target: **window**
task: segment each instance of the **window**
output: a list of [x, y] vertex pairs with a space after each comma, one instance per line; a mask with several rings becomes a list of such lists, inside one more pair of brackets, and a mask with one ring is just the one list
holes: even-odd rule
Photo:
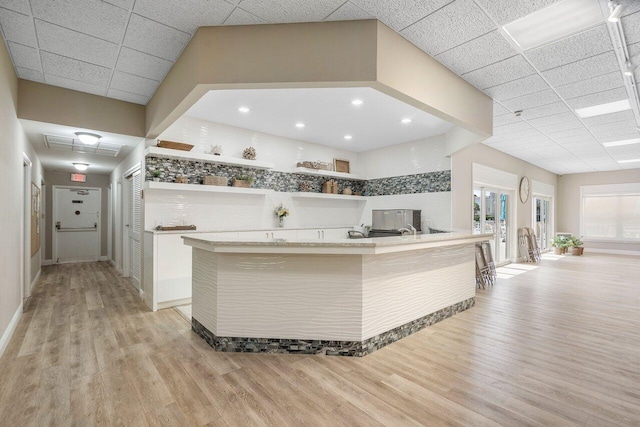
[[[604, 186], [583, 187], [582, 210], [582, 233], [584, 238], [596, 240], [629, 241], [640, 241], [640, 194], [604, 194], [589, 187], [606, 187]], [[612, 186], [605, 186], [612, 190]]]

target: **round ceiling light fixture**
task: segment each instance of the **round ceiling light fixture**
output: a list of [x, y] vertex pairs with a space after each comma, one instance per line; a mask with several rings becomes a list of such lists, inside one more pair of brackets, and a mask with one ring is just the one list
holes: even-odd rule
[[250, 111], [251, 110], [247, 107], [243, 106], [238, 108], [238, 111], [242, 113], [249, 113]]
[[101, 137], [100, 135], [86, 132], [75, 132], [75, 134], [80, 141], [84, 144], [89, 145], [94, 145], [99, 141]]
[[344, 139], [347, 140], [351, 140], [353, 138], [352, 135], [347, 134], [347, 135], [344, 136]]
[[89, 164], [85, 163], [72, 163], [75, 168], [76, 169], [80, 171], [86, 171], [89, 166]]
[[359, 106], [363, 104], [363, 101], [359, 99], [355, 99], [351, 101], [352, 105]]
[[303, 124], [305, 123], [299, 122], [295, 124], [295, 127], [300, 128], [300, 129], [305, 127], [307, 125]]
[[400, 121], [404, 124], [407, 124], [412, 122], [412, 119], [410, 118], [404, 118]]

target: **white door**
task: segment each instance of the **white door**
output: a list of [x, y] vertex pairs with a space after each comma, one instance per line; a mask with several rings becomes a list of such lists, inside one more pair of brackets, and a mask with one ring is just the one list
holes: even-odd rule
[[54, 262], [60, 263], [98, 261], [100, 254], [100, 222], [101, 200], [100, 189], [59, 187], [54, 187], [53, 199], [54, 203]]
[[129, 208], [128, 217], [129, 222], [124, 226], [128, 228], [130, 277], [134, 285], [139, 290], [141, 286], [141, 272], [142, 268], [141, 261], [141, 237], [142, 233], [141, 214], [141, 181], [142, 177], [139, 169], [127, 178], [128, 194], [129, 197], [128, 210]]

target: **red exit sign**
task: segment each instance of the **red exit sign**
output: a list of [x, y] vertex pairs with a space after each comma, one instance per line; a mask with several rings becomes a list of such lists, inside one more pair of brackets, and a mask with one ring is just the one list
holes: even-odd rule
[[72, 173], [71, 176], [71, 181], [74, 182], [86, 182], [86, 175], [77, 173]]

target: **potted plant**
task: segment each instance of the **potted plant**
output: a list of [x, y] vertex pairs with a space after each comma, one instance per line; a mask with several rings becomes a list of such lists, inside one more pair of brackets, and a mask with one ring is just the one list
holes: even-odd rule
[[250, 175], [239, 175], [233, 179], [233, 181], [232, 186], [236, 187], [240, 187], [247, 188], [251, 187], [251, 183], [253, 182], [253, 177]]
[[576, 255], [578, 256], [583, 254], [583, 241], [575, 236], [571, 235], [567, 240], [567, 245], [571, 254], [572, 255]]
[[284, 225], [284, 218], [290, 215], [290, 211], [281, 204], [279, 206], [275, 208], [274, 212], [276, 216], [278, 219], [278, 227], [283, 227]]
[[152, 180], [155, 182], [159, 182], [161, 174], [161, 171], [157, 170], [153, 170], [152, 172], [151, 170]]
[[552, 241], [551, 243], [554, 248], [554, 252], [556, 255], [560, 255], [566, 252], [568, 243], [568, 240], [566, 236], [555, 236]]

